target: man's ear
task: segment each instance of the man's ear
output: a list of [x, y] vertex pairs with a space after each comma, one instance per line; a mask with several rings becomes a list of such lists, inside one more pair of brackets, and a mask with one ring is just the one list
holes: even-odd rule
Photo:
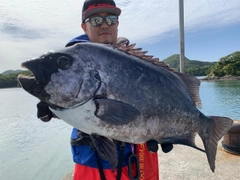
[[86, 33], [86, 24], [84, 23], [82, 23], [81, 26], [85, 33]]

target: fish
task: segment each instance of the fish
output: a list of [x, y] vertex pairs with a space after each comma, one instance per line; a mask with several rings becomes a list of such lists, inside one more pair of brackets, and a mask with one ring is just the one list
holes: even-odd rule
[[[211, 170], [214, 172], [217, 149], [217, 143], [231, 127], [233, 122], [230, 118], [226, 117], [204, 115], [201, 111], [201, 100], [199, 94], [200, 81], [196, 77], [175, 71], [163, 62], [158, 59], [148, 55], [140, 48], [135, 48], [135, 44], [124, 43], [112, 45], [96, 43], [79, 43], [70, 47], [46, 53], [37, 58], [30, 59], [22, 63], [22, 67], [31, 71], [35, 77], [18, 76], [18, 80], [24, 90], [49, 105], [50, 110], [58, 117], [67, 123], [85, 133], [89, 134], [95, 147], [102, 158], [108, 161], [113, 169], [117, 164], [117, 158], [114, 140], [136, 144], [140, 144], [151, 141], [157, 142], [159, 144], [179, 144], [189, 146], [198, 150], [205, 152]], [[197, 147], [195, 143], [195, 138], [198, 133], [203, 142], [204, 149]]]

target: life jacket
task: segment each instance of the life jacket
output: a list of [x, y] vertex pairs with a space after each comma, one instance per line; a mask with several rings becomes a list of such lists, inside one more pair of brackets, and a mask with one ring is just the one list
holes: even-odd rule
[[77, 43], [86, 42], [90, 42], [89, 37], [85, 34], [78, 36], [69, 41], [69, 42], [64, 46], [67, 47], [71, 46]]
[[[118, 175], [118, 166], [116, 171], [112, 172], [110, 164], [97, 155], [90, 145], [88, 144], [88, 140], [81, 140], [77, 142], [79, 138], [79, 131], [74, 127], [72, 131], [71, 138], [72, 142], [71, 147], [73, 157], [73, 161], [76, 163], [74, 171], [74, 175], [73, 180], [87, 179], [90, 180], [102, 180], [99, 170], [99, 162], [107, 180], [115, 180]], [[122, 170], [121, 176], [121, 180], [130, 180], [130, 178], [137, 180], [137, 179], [144, 180], [159, 180], [158, 159], [158, 154], [149, 152], [146, 146], [146, 144], [136, 145], [126, 143], [125, 145], [121, 170]], [[77, 37], [69, 41], [66, 45], [66, 47], [71, 46], [77, 43], [84, 42], [90, 42], [89, 37], [85, 34]], [[121, 149], [121, 144], [116, 143], [116, 149], [119, 156]], [[137, 160], [131, 157], [136, 154]]]

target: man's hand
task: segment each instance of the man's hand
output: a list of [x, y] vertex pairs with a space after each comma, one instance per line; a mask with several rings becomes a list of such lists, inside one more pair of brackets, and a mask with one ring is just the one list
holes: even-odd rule
[[43, 122], [47, 122], [51, 120], [51, 118], [58, 118], [55, 114], [50, 111], [49, 106], [47, 103], [40, 101], [37, 105], [37, 117], [43, 121]]
[[117, 40], [116, 44], [114, 45], [118, 46], [124, 44], [127, 46], [128, 46], [130, 42], [129, 41], [127, 38], [123, 37], [118, 37]]
[[173, 148], [173, 145], [169, 143], [164, 143], [162, 144], [161, 145], [162, 150], [165, 154], [166, 153], [170, 152]]
[[[151, 140], [146, 142], [147, 147], [150, 152], [157, 152], [158, 150], [158, 142], [154, 140]], [[173, 145], [169, 143], [164, 143], [162, 144], [161, 145], [162, 150], [165, 154], [166, 153], [170, 152], [173, 148]]]

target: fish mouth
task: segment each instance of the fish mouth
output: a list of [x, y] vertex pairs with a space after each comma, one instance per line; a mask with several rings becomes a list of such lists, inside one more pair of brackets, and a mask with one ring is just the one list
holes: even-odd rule
[[[45, 86], [44, 84], [38, 81], [37, 81], [35, 77], [31, 77], [20, 74], [19, 74], [17, 78], [22, 88], [29, 93], [37, 97], [41, 98], [40, 94], [42, 94], [43, 89], [44, 91], [44, 86]], [[46, 95], [45, 96], [46, 98]]]
[[23, 78], [30, 79], [34, 79], [38, 82], [44, 83], [46, 84], [45, 82], [47, 79], [46, 75], [43, 73], [43, 69], [40, 62], [39, 63], [39, 59], [32, 59], [34, 60], [30, 60], [22, 63], [21, 66], [23, 68], [28, 70], [33, 74], [30, 76], [31, 77], [22, 75], [20, 76], [21, 80]]
[[48, 78], [39, 70], [41, 69], [38, 63], [37, 67], [35, 61], [27, 61], [23, 63], [22, 63], [21, 67], [30, 71], [32, 74], [29, 76], [21, 74], [18, 75], [17, 79], [23, 89], [34, 96], [45, 102], [49, 102], [47, 101], [50, 97], [50, 96], [44, 89], [48, 81]]

